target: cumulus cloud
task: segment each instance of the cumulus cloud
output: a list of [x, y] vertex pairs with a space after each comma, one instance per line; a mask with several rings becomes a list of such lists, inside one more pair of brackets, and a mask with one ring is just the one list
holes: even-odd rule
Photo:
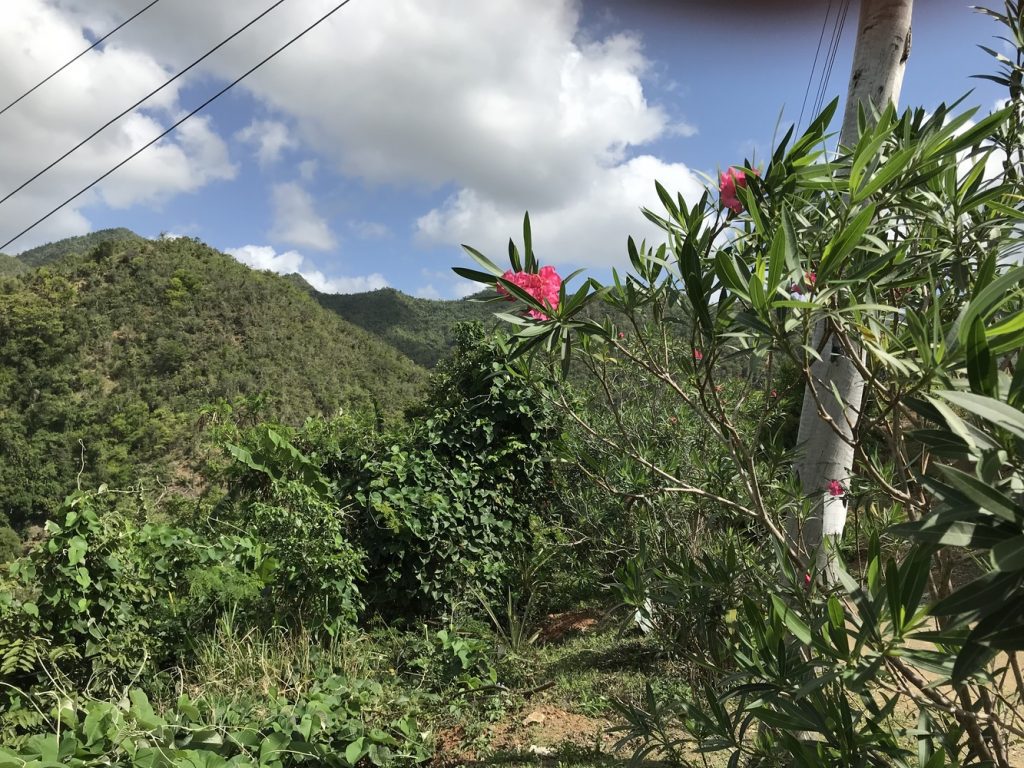
[[432, 284], [427, 284], [417, 289], [414, 294], [416, 297], [433, 300], [438, 300], [442, 299], [442, 295], [440, 293]]
[[254, 269], [271, 271], [281, 274], [290, 274], [297, 273], [318, 291], [322, 293], [355, 293], [375, 290], [389, 286], [386, 280], [379, 272], [361, 276], [327, 276], [313, 265], [299, 252], [291, 250], [279, 254], [272, 246], [246, 245], [241, 247], [226, 249], [226, 252], [240, 262]]
[[477, 293], [481, 290], [481, 286], [458, 276], [450, 270], [441, 271], [424, 268], [420, 270], [421, 285], [412, 292], [416, 297], [436, 300], [449, 299], [459, 299]]
[[241, 142], [252, 145], [257, 159], [261, 167], [267, 167], [277, 162], [285, 150], [296, 148], [298, 143], [289, 131], [288, 127], [282, 122], [271, 120], [253, 120], [250, 124], [235, 134], [235, 139]]
[[[581, 29], [579, 0], [490, 0], [476, 4], [459, 0], [391, 0], [387, 3], [352, 3], [296, 45], [293, 55], [281, 57], [242, 84], [273, 113], [284, 115], [302, 141], [337, 171], [375, 183], [444, 186], [457, 190], [444, 208], [424, 212], [419, 225], [421, 237], [447, 243], [464, 230], [490, 242], [508, 236], [507, 218], [528, 209], [545, 222], [551, 241], [573, 249], [574, 258], [585, 259], [597, 242], [595, 231], [610, 235], [615, 222], [616, 242], [635, 229], [637, 207], [649, 200], [650, 181], [641, 171], [654, 163], [672, 185], [694, 191], [697, 181], [684, 166], [638, 155], [644, 145], [660, 137], [692, 134], [696, 127], [672, 118], [645, 97], [643, 83], [649, 64], [636, 35], [614, 34], [596, 38]], [[259, 0], [242, 0], [228, 5], [198, 0], [180, 0], [159, 12], [160, 23], [133, 24], [127, 39], [165, 62], [186, 63], [196, 30], [211, 40], [217, 40], [263, 9]], [[312, 0], [276, 9], [271, 19], [248, 30], [243, 44], [228, 46], [207, 70], [222, 78], [235, 75], [333, 5], [333, 0]], [[58, 0], [67, 11], [83, 19], [115, 19], [123, 10], [123, 0]], [[621, 192], [643, 180], [644, 197], [626, 201]], [[475, 212], [496, 212], [496, 220], [466, 221]], [[328, 234], [322, 227], [311, 239], [323, 244]], [[324, 247], [295, 240], [304, 247]]]
[[[653, 184], [658, 179], [671, 193], [680, 192], [687, 199], [694, 199], [703, 193], [703, 185], [688, 167], [680, 163], [670, 164], [651, 156], [640, 156], [609, 169], [578, 192], [576, 196], [564, 205], [530, 212], [534, 247], [540, 259], [548, 263], [595, 266], [609, 266], [624, 263], [626, 236], [661, 243], [664, 235], [640, 213], [643, 206], [656, 211], [662, 209]], [[472, 189], [464, 189], [451, 197], [444, 205], [425, 214], [417, 222], [418, 234], [423, 240], [433, 243], [459, 242], [469, 244], [499, 260], [509, 237], [521, 240], [522, 211], [514, 205], [501, 205]]]
[[[14, 188], [94, 131], [98, 126], [171, 76], [168, 66], [159, 57], [143, 49], [120, 45], [114, 37], [109, 44], [92, 52], [8, 111], [0, 122], [0, 178], [4, 179], [4, 193]], [[191, 192], [215, 180], [232, 178], [236, 172], [225, 145], [208, 119], [194, 119], [113, 174], [109, 178], [8, 248], [13, 253], [56, 238], [89, 231], [88, 206], [100, 203], [121, 208], [140, 204], [157, 205], [177, 194]], [[179, 113], [179, 81], [161, 92], [141, 110], [131, 113], [0, 207], [0, 243], [72, 195], [161, 132]], [[4, 101], [26, 90], [64, 61], [69, 53], [89, 46], [81, 21], [40, 0], [21, 0], [5, 8], [4, 24], [0, 26], [0, 68], [4, 73]]]
[[326, 220], [316, 212], [314, 202], [310, 194], [295, 182], [285, 182], [272, 186], [273, 225], [270, 234], [271, 238], [288, 244], [320, 250], [329, 250], [336, 246], [336, 240]]

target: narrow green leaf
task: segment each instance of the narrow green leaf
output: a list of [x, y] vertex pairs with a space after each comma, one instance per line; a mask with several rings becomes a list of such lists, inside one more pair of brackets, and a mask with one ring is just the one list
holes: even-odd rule
[[463, 243], [462, 247], [471, 257], [487, 271], [496, 276], [501, 276], [504, 272], [479, 251]]
[[935, 392], [936, 394], [953, 404], [1019, 437], [1024, 439], [1024, 414], [1010, 406], [996, 399], [972, 393], [947, 390]]
[[772, 594], [771, 599], [776, 612], [783, 620], [786, 625], [797, 639], [805, 645], [811, 645], [812, 635], [810, 629], [778, 596]]
[[1024, 569], [1024, 534], [1003, 541], [995, 545], [990, 552], [991, 563], [997, 571], [1014, 571]]

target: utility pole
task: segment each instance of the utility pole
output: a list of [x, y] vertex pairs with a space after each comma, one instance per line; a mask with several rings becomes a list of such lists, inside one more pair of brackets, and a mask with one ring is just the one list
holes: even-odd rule
[[[830, 335], [826, 324], [822, 322], [814, 329], [812, 341], [822, 358], [811, 365], [811, 382], [806, 385], [798, 433], [798, 458], [796, 468], [804, 496], [812, 505], [810, 517], [801, 522], [791, 518], [787, 531], [797, 550], [806, 554], [825, 582], [831, 585], [838, 581], [830, 546], [842, 536], [848, 510], [844, 495], [835, 495], [837, 482], [844, 491], [849, 488], [855, 450], [855, 436], [865, 384], [853, 362]], [[897, 103], [910, 50], [913, 0], [861, 0], [857, 37], [840, 140], [840, 146], [852, 147], [858, 139], [858, 107], [862, 104], [870, 120], [873, 109], [882, 110], [890, 102]], [[818, 414], [817, 402], [821, 403], [831, 421], [831, 425]]]

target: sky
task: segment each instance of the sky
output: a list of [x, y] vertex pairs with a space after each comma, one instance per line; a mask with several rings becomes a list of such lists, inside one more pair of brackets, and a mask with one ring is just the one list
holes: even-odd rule
[[[658, 238], [639, 210], [658, 207], [654, 180], [692, 200], [729, 165], [762, 161], [805, 103], [803, 125], [808, 124], [840, 0], [351, 0], [333, 16], [159, 142], [3, 250], [11, 255], [44, 242], [108, 227], [127, 227], [146, 237], [193, 236], [255, 268], [298, 273], [324, 292], [358, 292], [389, 286], [426, 298], [457, 298], [478, 288], [452, 274], [451, 266], [470, 264], [458, 244], [469, 243], [503, 265], [509, 237], [520, 239], [523, 213], [530, 211], [535, 253], [562, 271], [626, 265], [626, 238]], [[163, 0], [0, 117], [0, 198], [272, 5], [273, 0]], [[285, 0], [257, 23], [0, 206], [1, 244], [124, 159], [336, 5], [339, 0]], [[930, 108], [973, 91], [965, 103], [988, 112], [1003, 95], [997, 85], [970, 77], [994, 68], [977, 43], [998, 47], [999, 27], [958, 0], [916, 0], [912, 47], [900, 104]], [[3, 0], [0, 38], [0, 109], [146, 4], [149, 0]], [[824, 100], [845, 96], [857, 19], [856, 0], [848, 12]], [[825, 37], [817, 68], [812, 67], [823, 28]]]

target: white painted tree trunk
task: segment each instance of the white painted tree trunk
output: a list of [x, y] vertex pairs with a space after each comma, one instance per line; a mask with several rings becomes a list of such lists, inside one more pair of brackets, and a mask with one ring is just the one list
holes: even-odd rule
[[[813, 344], [822, 353], [811, 369], [813, 383], [806, 386], [798, 434], [799, 458], [795, 467], [803, 492], [811, 505], [811, 515], [803, 520], [789, 519], [788, 532], [798, 550], [805, 554], [826, 583], [836, 584], [832, 543], [842, 535], [847, 515], [846, 501], [842, 495], [834, 495], [829, 486], [834, 480], [844, 489], [849, 489], [854, 457], [854, 437], [864, 390], [864, 382], [853, 362], [831, 338], [825, 325], [814, 328]], [[910, 45], [910, 31], [913, 0], [862, 0], [856, 45], [840, 141], [843, 146], [853, 146], [858, 138], [858, 105], [862, 104], [870, 121], [873, 108], [881, 110], [890, 102], [898, 101]], [[819, 402], [842, 437], [818, 412]]]

